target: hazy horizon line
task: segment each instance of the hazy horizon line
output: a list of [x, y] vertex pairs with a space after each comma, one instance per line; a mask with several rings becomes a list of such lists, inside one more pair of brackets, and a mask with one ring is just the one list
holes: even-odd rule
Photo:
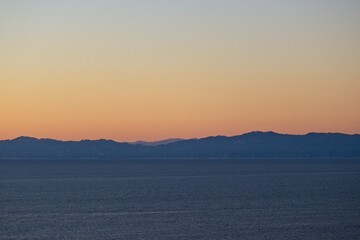
[[38, 137], [25, 135], [21, 135], [17, 137], [4, 139], [0, 139], [0, 141], [15, 140], [21, 138], [30, 138], [40, 140], [53, 140], [57, 141], [66, 142], [73, 141], [71, 142], [90, 141], [98, 141], [100, 140], [111, 141], [119, 143], [134, 143], [143, 142], [147, 143], [158, 142], [175, 139], [179, 139], [179, 141], [183, 140], [202, 139], [212, 137], [231, 137], [240, 136], [253, 133], [270, 133], [282, 135], [303, 136], [311, 134], [340, 134], [353, 136], [355, 135], [359, 135], [360, 133], [356, 133], [334, 132], [320, 132], [312, 131], [298, 134], [294, 133], [288, 133], [272, 131], [260, 131], [256, 130], [254, 131], [250, 131], [237, 134], [233, 135], [220, 135], [222, 134], [214, 135], [208, 135], [200, 137], [187, 138], [177, 137], [171, 137], [152, 140], [143, 140], [141, 139], [133, 141], [120, 141], [109, 138], [84, 138], [76, 140], [74, 139], [63, 139], [47, 137]]

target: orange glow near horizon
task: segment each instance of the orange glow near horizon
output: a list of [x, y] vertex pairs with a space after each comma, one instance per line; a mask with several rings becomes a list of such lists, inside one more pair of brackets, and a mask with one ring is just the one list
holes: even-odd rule
[[194, 3], [167, 3], [152, 1], [153, 5], [143, 9], [128, 1], [121, 3], [95, 1], [89, 6], [81, 1], [73, 8], [70, 1], [65, 1], [57, 6], [49, 4], [29, 6], [25, 1], [20, 1], [18, 6], [10, 1], [0, 4], [0, 109], [0, 139], [10, 139], [20, 136], [28, 136], [66, 140], [95, 139], [111, 139], [119, 141], [156, 140], [171, 138], [196, 138], [214, 135], [236, 135], [255, 130], [297, 134], [312, 132], [329, 132], [360, 133], [360, 41], [358, 3], [338, 6], [316, 4], [303, 7], [302, 11], [285, 4], [280, 10], [259, 8], [250, 1], [246, 4], [228, 0], [228, 5], [217, 2], [201, 8]]

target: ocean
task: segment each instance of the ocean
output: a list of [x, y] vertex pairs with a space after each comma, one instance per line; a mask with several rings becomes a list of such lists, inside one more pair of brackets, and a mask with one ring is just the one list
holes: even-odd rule
[[155, 239], [257, 239], [310, 239], [343, 240], [360, 239], [360, 160], [328, 159], [298, 159], [186, 160], [169, 159], [165, 160], [48, 160], [0, 160], [0, 239]]

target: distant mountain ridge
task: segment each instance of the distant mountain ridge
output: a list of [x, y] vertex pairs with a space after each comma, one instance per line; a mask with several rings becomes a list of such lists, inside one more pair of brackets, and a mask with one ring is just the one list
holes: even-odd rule
[[156, 144], [151, 146], [144, 144], [136, 144], [103, 139], [97, 140], [63, 141], [48, 139], [40, 139], [29, 137], [19, 137], [12, 140], [4, 140], [0, 141], [0, 159], [11, 159], [16, 158], [23, 159], [38, 158], [61, 159], [116, 159], [155, 158], [197, 158], [201, 159], [218, 158], [334, 158], [360, 158], [360, 135], [356, 134], [352, 135], [340, 133], [310, 133], [303, 135], [299, 135], [281, 134], [273, 132], [252, 132], [229, 137], [225, 136], [212, 136], [198, 139], [178, 140], [164, 144]]
[[185, 140], [186, 139], [176, 138], [169, 138], [171, 139], [167, 139], [158, 141], [141, 141], [131, 142], [131, 144], [136, 144], [148, 146], [154, 146], [163, 145], [176, 142], [179, 141]]

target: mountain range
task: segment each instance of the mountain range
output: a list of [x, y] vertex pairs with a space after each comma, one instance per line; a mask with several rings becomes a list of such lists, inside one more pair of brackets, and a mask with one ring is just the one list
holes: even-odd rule
[[185, 139], [177, 138], [169, 138], [171, 139], [167, 139], [158, 141], [141, 141], [131, 142], [131, 144], [136, 144], [148, 146], [154, 146], [163, 145], [176, 142], [179, 141], [183, 140]]
[[360, 135], [356, 134], [352, 135], [339, 133], [310, 133], [303, 135], [299, 135], [281, 134], [273, 132], [251, 132], [240, 135], [228, 137], [226, 136], [212, 136], [204, 138], [183, 140], [181, 139], [174, 139], [170, 141], [152, 143], [140, 142], [136, 143], [116, 142], [112, 140], [92, 140], [70, 141], [62, 141], [50, 139], [40, 139], [29, 137], [20, 137], [10, 140], [4, 140], [0, 141], [0, 159], [104, 159], [118, 159], [185, 158], [196, 158], [200, 159], [221, 158], [227, 159], [254, 158], [360, 158]]

